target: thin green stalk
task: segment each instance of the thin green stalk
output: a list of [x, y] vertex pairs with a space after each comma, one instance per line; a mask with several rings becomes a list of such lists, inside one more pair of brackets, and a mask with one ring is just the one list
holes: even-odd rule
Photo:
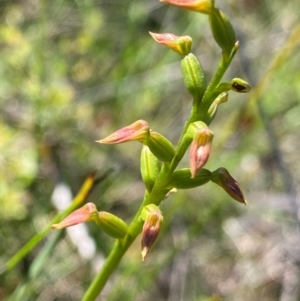
[[191, 123], [197, 120], [197, 111], [196, 107], [193, 106], [192, 110], [189, 117], [186, 122], [183, 129], [177, 145], [175, 155], [171, 163], [170, 170], [173, 172], [176, 168], [183, 157], [189, 145], [187, 145], [185, 144], [183, 139], [186, 132], [188, 128]]
[[128, 239], [128, 244], [122, 246], [119, 240], [116, 241], [114, 246], [101, 270], [101, 272], [96, 276], [86, 292], [82, 299], [82, 301], [90, 301], [95, 300], [104, 287], [108, 279], [118, 265], [123, 256], [135, 238], [136, 237], [132, 237], [132, 241]]
[[114, 245], [114, 246], [104, 264], [102, 268], [89, 287], [82, 299], [82, 301], [91, 301], [95, 300], [104, 287], [111, 274], [112, 274], [117, 267], [120, 261], [125, 253], [134, 241], [142, 229], [142, 223], [140, 219], [140, 214], [143, 208], [146, 205], [149, 195], [146, 191], [142, 204], [139, 209], [129, 227], [129, 232], [126, 236], [123, 241], [117, 240]]
[[206, 117], [206, 114], [208, 110], [214, 99], [212, 97], [213, 93], [220, 82], [225, 73], [230, 65], [239, 47], [239, 45], [237, 41], [229, 57], [226, 57], [222, 56], [222, 58], [217, 69], [217, 70], [209, 84], [206, 90], [201, 103], [200, 104], [198, 111], [199, 117], [201, 117], [198, 119], [204, 121], [208, 126], [211, 121], [207, 115]]

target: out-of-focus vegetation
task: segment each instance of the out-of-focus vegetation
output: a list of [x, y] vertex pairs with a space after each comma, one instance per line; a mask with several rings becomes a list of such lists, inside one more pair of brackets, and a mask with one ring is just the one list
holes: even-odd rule
[[[0, 1], [0, 269], [0, 299], [23, 300], [79, 300], [111, 248], [113, 240], [102, 233], [92, 223], [80, 233], [67, 231], [61, 240], [52, 233], [12, 271], [4, 271], [5, 262], [56, 215], [59, 208], [77, 193], [86, 176], [96, 170], [99, 176], [106, 174], [88, 198], [101, 210], [109, 211], [129, 221], [141, 202], [144, 189], [139, 170], [140, 145], [134, 143], [115, 146], [102, 146], [93, 142], [138, 119], [147, 120], [152, 127], [175, 142], [190, 108], [190, 98], [183, 85], [178, 56], [153, 42], [147, 31], [190, 35], [194, 39], [193, 48], [209, 77], [214, 71], [220, 56], [219, 49], [212, 40], [205, 16], [165, 6], [156, 0], [108, 1], [78, 0], [34, 1]], [[286, 43], [299, 24], [299, 1], [217, 1], [233, 21], [240, 43], [240, 50], [225, 78], [240, 77], [249, 81], [254, 88], [270, 75], [270, 79], [262, 93], [239, 95], [231, 94], [229, 102], [221, 107], [213, 126], [215, 137], [212, 154], [206, 168], [226, 167], [242, 186], [248, 201], [248, 207], [241, 207], [213, 184], [173, 195], [161, 205], [165, 217], [163, 232], [145, 262], [141, 261], [139, 241], [131, 248], [105, 289], [103, 300], [171, 300], [211, 301], [222, 300], [296, 301], [300, 299], [300, 270], [299, 201], [297, 195], [299, 188], [300, 64], [299, 35], [285, 48]], [[34, 278], [29, 275], [30, 267], [44, 251], [46, 255], [40, 261], [41, 270]], [[266, 71], [281, 51], [284, 55], [271, 71]], [[56, 246], [47, 254], [51, 242]]]

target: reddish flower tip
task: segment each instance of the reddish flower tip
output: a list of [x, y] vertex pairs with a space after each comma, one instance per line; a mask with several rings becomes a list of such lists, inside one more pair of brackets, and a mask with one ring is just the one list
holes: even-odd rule
[[175, 52], [181, 55], [186, 55], [190, 53], [192, 42], [192, 38], [188, 36], [177, 36], [171, 33], [165, 33], [161, 34], [150, 32], [149, 32], [153, 39], [157, 42], [168, 47], [174, 51]]
[[209, 158], [211, 151], [211, 146], [213, 138], [213, 132], [209, 129], [205, 123], [199, 121], [191, 124], [188, 129], [187, 134], [189, 137], [193, 139], [190, 149], [190, 160], [191, 178], [195, 177], [197, 172], [205, 165]]
[[130, 125], [120, 129], [103, 139], [96, 141], [97, 143], [108, 144], [117, 144], [132, 141], [142, 141], [146, 139], [148, 137], [149, 133], [149, 126], [147, 122], [143, 120], [138, 120]]
[[82, 223], [94, 220], [97, 216], [98, 212], [96, 206], [92, 203], [88, 203], [76, 210], [69, 215], [63, 220], [59, 223], [51, 225], [52, 230], [62, 229], [68, 227]]
[[175, 6], [193, 11], [200, 12], [198, 13], [210, 14], [212, 11], [214, 7], [214, 1], [212, 0], [160, 0], [160, 2], [162, 2]]
[[143, 227], [142, 234], [141, 247], [142, 249], [141, 253], [143, 262], [147, 255], [149, 250], [154, 243], [158, 236], [161, 228], [162, 220], [163, 222], [163, 217], [160, 210], [156, 205], [152, 204], [151, 204], [143, 208], [142, 214], [142, 218], [144, 217], [145, 222]]
[[238, 183], [229, 173], [225, 168], [219, 168], [213, 172], [211, 180], [215, 183], [222, 187], [231, 197], [237, 201], [246, 205], [247, 203], [246, 199], [245, 199], [243, 194]]

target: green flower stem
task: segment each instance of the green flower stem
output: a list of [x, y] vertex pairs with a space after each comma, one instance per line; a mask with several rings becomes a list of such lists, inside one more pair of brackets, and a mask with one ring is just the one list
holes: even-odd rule
[[154, 204], [158, 206], [164, 198], [167, 192], [166, 187], [169, 180], [172, 174], [185, 154], [189, 144], [185, 141], [184, 136], [190, 124], [196, 121], [201, 120], [207, 123], [207, 125], [212, 121], [208, 119], [207, 112], [213, 100], [211, 96], [228, 68], [238, 48], [238, 44], [237, 43], [230, 56], [227, 58], [223, 56], [217, 70], [208, 87], [199, 106], [195, 100], [190, 115], [185, 124], [178, 142], [173, 160], [170, 164], [164, 163], [150, 194], [146, 192], [141, 206], [129, 226], [129, 232], [122, 241], [117, 240], [105, 263], [100, 271], [93, 281], [83, 297], [81, 301], [94, 301], [101, 292], [110, 276], [115, 270], [125, 253], [142, 230], [143, 223], [142, 222], [140, 216], [143, 207], [149, 204]]
[[211, 105], [214, 100], [213, 96], [216, 88], [220, 82], [223, 76], [227, 70], [233, 59], [239, 47], [239, 45], [237, 41], [229, 57], [223, 56], [220, 62], [217, 70], [209, 84], [206, 90], [202, 100], [198, 109], [198, 120], [205, 122], [208, 126], [211, 121], [212, 121], [207, 113]]
[[134, 239], [133, 238], [132, 242], [128, 240], [128, 245], [124, 245], [122, 246], [119, 240], [116, 241], [114, 246], [105, 262], [105, 263], [102, 268], [100, 273], [93, 279], [93, 281], [86, 292], [82, 299], [82, 301], [90, 301], [95, 300], [104, 287], [108, 279], [118, 265], [123, 256]]
[[184, 141], [184, 136], [188, 128], [191, 123], [197, 121], [197, 107], [194, 103], [189, 117], [186, 122], [183, 129], [176, 148], [175, 155], [171, 163], [171, 164], [170, 168], [172, 172], [175, 170], [179, 163], [182, 159], [190, 143], [186, 143], [185, 139]]
[[146, 204], [149, 197], [147, 190], [146, 190], [143, 202], [131, 223], [129, 227], [128, 233], [123, 240], [116, 240], [114, 246], [104, 264], [102, 268], [89, 287], [82, 299], [82, 301], [94, 301], [101, 292], [110, 276], [114, 271], [125, 253], [134, 241], [137, 236], [141, 232], [143, 224], [140, 218], [141, 211]]

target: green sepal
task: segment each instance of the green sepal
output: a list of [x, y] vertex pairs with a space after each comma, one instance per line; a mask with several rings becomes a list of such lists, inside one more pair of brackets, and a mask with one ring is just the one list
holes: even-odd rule
[[204, 73], [201, 65], [199, 61], [195, 55], [191, 53], [190, 53], [184, 57], [181, 62], [181, 66], [183, 77], [184, 83], [187, 89], [194, 99], [201, 99], [205, 91], [207, 85], [206, 82]]
[[195, 121], [190, 124], [186, 132], [185, 136], [191, 139], [194, 139], [195, 135], [200, 131], [204, 129], [208, 129], [208, 126], [202, 121]]
[[161, 210], [160, 209], [157, 205], [153, 204], [149, 204], [149, 205], [144, 206], [141, 212], [141, 213], [140, 217], [142, 221], [146, 221], [146, 220], [149, 215], [150, 214], [154, 212], [156, 212], [160, 214], [162, 214]]
[[153, 155], [153, 154], [147, 145], [143, 145], [143, 147], [141, 153], [140, 166], [142, 178], [147, 190], [148, 190], [150, 193], [152, 189], [156, 179], [160, 172], [161, 166], [161, 164], [157, 157]]
[[101, 210], [98, 214], [98, 218], [95, 220], [98, 226], [107, 234], [112, 237], [120, 239], [124, 238], [125, 236], [128, 232], [128, 227], [126, 223], [123, 220], [116, 216], [108, 212], [102, 211]]
[[171, 188], [184, 189], [188, 189], [197, 187], [205, 184], [212, 179], [211, 178], [212, 173], [208, 170], [203, 168], [198, 171], [194, 178], [191, 178], [191, 173], [190, 169], [186, 168], [174, 172], [171, 177], [171, 179], [167, 186], [170, 190]]
[[147, 145], [155, 157], [159, 159], [160, 161], [165, 162], [171, 162], [175, 154], [175, 149], [171, 142], [166, 138], [157, 132], [151, 131], [149, 137], [146, 142]]
[[216, 8], [215, 8], [209, 16], [210, 28], [211, 26], [212, 33], [215, 40], [226, 56], [229, 57], [232, 50], [233, 49], [236, 42], [236, 37], [234, 29], [227, 16], [220, 10]]

